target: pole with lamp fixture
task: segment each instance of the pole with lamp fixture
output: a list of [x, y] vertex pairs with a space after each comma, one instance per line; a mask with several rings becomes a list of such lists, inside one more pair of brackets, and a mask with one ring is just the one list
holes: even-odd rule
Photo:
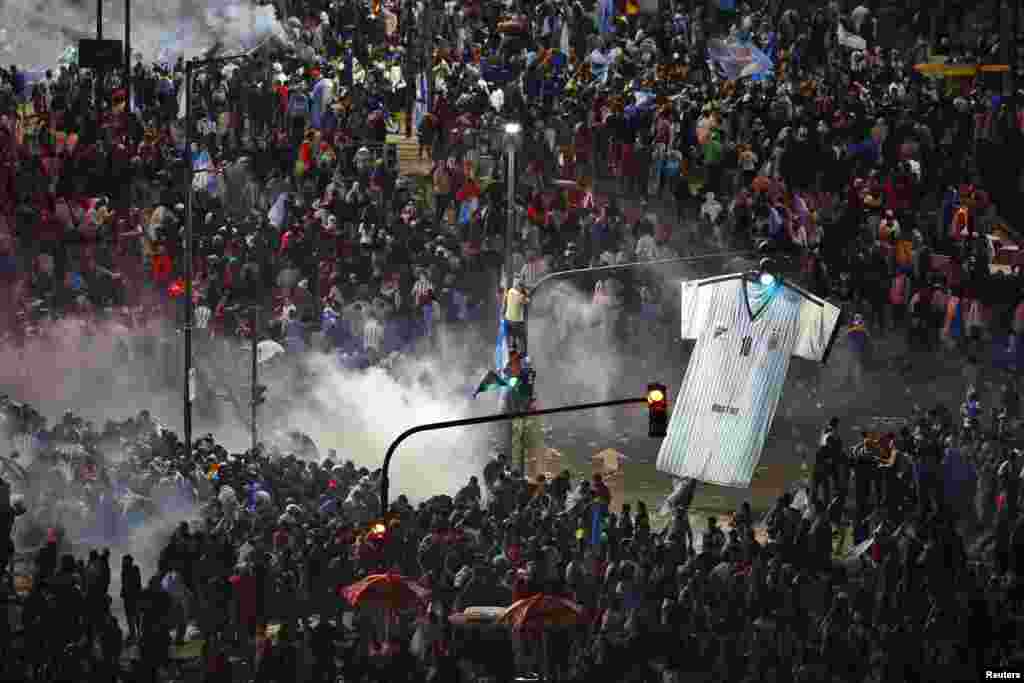
[[[506, 181], [507, 187], [507, 197], [506, 204], [507, 218], [504, 245], [504, 257], [503, 276], [500, 286], [502, 297], [498, 312], [499, 325], [503, 324], [504, 308], [508, 292], [513, 283], [512, 266], [512, 247], [516, 223], [515, 195], [516, 191], [516, 152], [522, 140], [522, 125], [517, 122], [509, 122], [504, 125], [504, 144], [507, 155]], [[514, 434], [513, 421], [508, 421], [499, 439], [505, 443], [510, 452], [514, 446]], [[503, 399], [503, 412], [519, 412], [509, 403], [511, 397], [507, 392]], [[523, 470], [525, 474], [525, 463], [522, 463]], [[520, 459], [525, 459], [525, 451]]]
[[505, 291], [512, 286], [512, 242], [515, 229], [516, 158], [516, 152], [521, 142], [522, 125], [516, 122], [510, 122], [505, 125], [505, 146], [507, 154], [507, 222], [505, 239], [504, 268], [504, 276], [502, 287]]

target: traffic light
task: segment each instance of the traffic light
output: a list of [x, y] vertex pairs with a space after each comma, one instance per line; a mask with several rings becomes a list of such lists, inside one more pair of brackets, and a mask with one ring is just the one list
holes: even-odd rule
[[256, 406], [264, 404], [266, 399], [267, 386], [260, 384], [253, 385], [252, 394], [253, 392], [252, 401], [252, 405]]
[[661, 384], [652, 383], [647, 386], [647, 400], [649, 412], [649, 436], [653, 438], [661, 438], [666, 436], [669, 419], [667, 395], [667, 388]]

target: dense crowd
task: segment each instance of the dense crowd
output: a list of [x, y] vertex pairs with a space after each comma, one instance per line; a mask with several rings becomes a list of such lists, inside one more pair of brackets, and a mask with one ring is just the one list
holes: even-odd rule
[[[838, 418], [824, 427], [810, 480], [797, 484], [760, 520], [745, 503], [728, 521], [708, 518], [706, 528], [693, 528], [693, 482], [668, 500], [673, 521], [658, 530], [643, 503], [614, 500], [600, 476], [576, 480], [566, 470], [550, 480], [526, 481], [500, 454], [453, 496], [440, 495], [413, 506], [401, 495], [384, 518], [379, 516], [379, 474], [329, 454], [323, 460], [300, 434], [287, 444], [232, 454], [206, 435], [190, 450], [147, 414], [99, 429], [69, 414], [52, 427], [27, 407], [5, 402], [5, 423], [14, 437], [31, 430], [34, 457], [26, 470], [6, 460], [4, 519], [9, 533], [20, 519], [7, 551], [21, 554], [20, 595], [4, 642], [6, 675], [16, 680], [161, 680], [200, 675], [206, 680], [362, 680], [512, 680], [514, 672], [537, 671], [568, 681], [613, 673], [616, 680], [735, 676], [742, 680], [933, 680], [942, 673], [966, 681], [977, 671], [1018, 667], [1016, 631], [1024, 540], [1019, 515], [1020, 452], [978, 416], [977, 396], [971, 394], [956, 413], [940, 405], [895, 432], [844, 445]], [[456, 628], [449, 617], [473, 608], [506, 606], [539, 593], [571, 599], [578, 607], [572, 629], [559, 622], [515, 634], [481, 623]], [[384, 572], [416, 586], [405, 600], [375, 604], [343, 601], [341, 587]], [[158, 537], [153, 565], [144, 576], [129, 549], [146, 547], [147, 520], [186, 519]], [[122, 547], [118, 597], [111, 599], [112, 552], [102, 546]], [[1008, 390], [1000, 408], [1016, 419], [1020, 397]], [[177, 655], [190, 642], [203, 643], [191, 656]], [[595, 528], [594, 509], [613, 511]]]
[[[1018, 98], [998, 95], [988, 82], [925, 77], [914, 64], [940, 51], [959, 64], [989, 59], [989, 45], [935, 45], [885, 52], [874, 42], [877, 19], [867, 8], [748, 6], [708, 13], [704, 3], [662, 3], [655, 14], [631, 2], [585, 4], [281, 2], [282, 34], [240, 62], [197, 72], [191, 98], [184, 98], [184, 64], [134, 64], [130, 84], [108, 74], [100, 88], [73, 61], [33, 82], [12, 66], [0, 91], [0, 293], [5, 342], [18, 348], [53, 333], [55, 319], [75, 318], [88, 327], [183, 323], [185, 195], [194, 192], [195, 326], [203, 338], [276, 335], [293, 354], [316, 346], [373, 361], [435, 335], [435, 326], [491, 318], [496, 288], [518, 281], [499, 301], [512, 338], [522, 335], [529, 289], [547, 272], [757, 244], [798, 261], [804, 284], [849, 312], [850, 379], [860, 383], [871, 343], [898, 325], [922, 352], [943, 344], [978, 363], [992, 340], [1013, 368], [1024, 319], [1014, 245], [1022, 126]], [[558, 679], [880, 681], [970, 679], [977, 670], [1020, 669], [1015, 640], [1020, 605], [1019, 452], [1013, 448], [1019, 401], [1008, 385], [990, 421], [973, 391], [957, 413], [938, 408], [899, 431], [844, 445], [835, 423], [826, 428], [809, 483], [782, 498], [762, 523], [744, 506], [727, 525], [693, 530], [686, 488], [667, 529], [655, 529], [643, 504], [614, 500], [601, 479], [529, 481], [498, 457], [461, 490], [412, 505], [402, 496], [383, 520], [378, 516], [379, 473], [318, 454], [303, 437], [231, 454], [211, 436], [186, 445], [148, 416], [98, 427], [68, 416], [52, 427], [26, 406], [5, 402], [6, 429], [24, 455], [5, 460], [6, 566], [28, 561], [8, 590], [14, 633], [0, 638], [10, 680], [153, 680], [198, 674], [209, 680], [497, 680], [532, 670]], [[448, 617], [468, 607], [504, 606], [538, 593], [574, 600], [577, 626], [515, 632], [453, 625]], [[613, 277], [586, 282], [592, 309], [608, 322], [625, 310], [649, 327], [671, 319], [672, 294], [641, 278]], [[384, 570], [402, 574], [413, 597], [389, 610], [355, 609], [339, 588]], [[111, 552], [155, 520], [184, 517], [145, 573], [129, 555], [114, 572]], [[432, 166], [426, 178], [401, 176], [388, 134], [399, 115]], [[511, 274], [503, 278], [507, 122], [518, 123]], [[195, 145], [185, 148], [185, 99], [192, 102]], [[737, 63], [756, 51], [769, 61]], [[180, 654], [201, 641], [196, 658]]]

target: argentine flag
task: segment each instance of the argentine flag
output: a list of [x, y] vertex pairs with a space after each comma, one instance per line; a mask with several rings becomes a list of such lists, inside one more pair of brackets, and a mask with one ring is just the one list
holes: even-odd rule
[[612, 32], [615, 18], [615, 7], [614, 0], [600, 0], [598, 14], [599, 34], [604, 35]]
[[496, 369], [500, 374], [507, 365], [509, 360], [509, 352], [507, 334], [507, 324], [505, 320], [500, 319], [495, 351], [495, 365]]

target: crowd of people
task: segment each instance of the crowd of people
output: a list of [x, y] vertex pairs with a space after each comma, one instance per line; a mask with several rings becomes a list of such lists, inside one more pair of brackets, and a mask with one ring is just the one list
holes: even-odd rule
[[[492, 318], [497, 288], [514, 345], [524, 343], [529, 288], [548, 272], [752, 246], [791, 256], [806, 287], [839, 303], [849, 316], [850, 379], [860, 383], [870, 344], [899, 326], [925, 360], [940, 344], [978, 364], [994, 342], [1013, 370], [1024, 317], [1014, 244], [1022, 128], [1017, 95], [1003, 96], [986, 81], [936, 80], [913, 67], [936, 53], [963, 64], [991, 59], [990, 45], [927, 44], [885, 52], [875, 41], [878, 17], [864, 7], [783, 8], [780, 3], [709, 11], [704, 3], [572, 3], [371, 3], [279, 2], [282, 34], [238, 63], [197, 72], [190, 97], [184, 97], [184, 64], [134, 64], [129, 83], [67, 64], [34, 82], [13, 66], [0, 87], [0, 313], [5, 344], [16, 348], [43, 342], [62, 318], [80, 320], [85, 331], [158, 322], [170, 334], [183, 323], [185, 193], [193, 193], [195, 327], [204, 339], [276, 336], [293, 355], [316, 347], [368, 365], [436, 336], [436, 326]], [[4, 667], [11, 680], [158, 680], [199, 675], [209, 680], [506, 680], [529, 671], [556, 679], [886, 681], [972, 679], [977, 671], [1020, 670], [1015, 637], [1020, 609], [1019, 452], [1013, 448], [1018, 404], [1011, 384], [989, 422], [973, 389], [956, 415], [938, 408], [894, 434], [871, 435], [847, 449], [835, 423], [825, 430], [810, 482], [780, 499], [761, 524], [745, 506], [724, 530], [714, 518], [696, 540], [686, 496], [674, 499], [673, 523], [659, 530], [641, 503], [614, 501], [601, 479], [530, 481], [499, 456], [464, 488], [412, 505], [402, 496], [383, 520], [377, 510], [380, 472], [321, 455], [303, 439], [231, 454], [210, 435], [186, 445], [147, 415], [98, 427], [68, 416], [53, 427], [27, 406], [4, 402], [5, 426], [22, 457], [5, 459], [6, 566], [30, 559], [8, 588]], [[539, 593], [573, 600], [576, 626], [517, 632], [454, 625], [448, 617], [468, 607], [504, 606]], [[624, 309], [650, 328], [670, 320], [674, 294], [641, 277], [588, 280], [585, 294], [597, 315], [615, 321]], [[354, 607], [339, 589], [381, 571], [401, 574], [415, 597], [384, 612]], [[149, 566], [125, 553], [119, 573], [110, 550], [135, 543], [148, 523], [184, 518]], [[389, 133], [399, 120], [431, 164], [426, 179], [402, 175]], [[508, 143], [517, 146], [511, 264], [504, 264]], [[726, 61], [755, 53], [767, 57], [748, 72]], [[203, 642], [197, 657], [177, 659], [189, 642]], [[185, 148], [185, 122], [194, 124], [192, 149]]]

